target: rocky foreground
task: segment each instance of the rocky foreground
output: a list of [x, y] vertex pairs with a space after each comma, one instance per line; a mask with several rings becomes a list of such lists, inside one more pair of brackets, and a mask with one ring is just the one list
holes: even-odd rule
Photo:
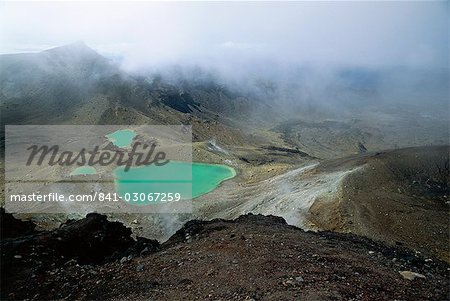
[[433, 258], [424, 258], [419, 254], [406, 249], [388, 247], [358, 236], [328, 232], [315, 233], [307, 232], [289, 225], [281, 218], [272, 216], [246, 215], [234, 220], [190, 221], [167, 241], [163, 244], [143, 238], [132, 239], [130, 229], [117, 222], [109, 222], [106, 217], [98, 214], [89, 214], [82, 220], [65, 222], [59, 229], [46, 232], [36, 232], [30, 223], [24, 224], [2, 210], [1, 271], [1, 300], [53, 300], [57, 299], [110, 300], [366, 300], [449, 300], [449, 264]]

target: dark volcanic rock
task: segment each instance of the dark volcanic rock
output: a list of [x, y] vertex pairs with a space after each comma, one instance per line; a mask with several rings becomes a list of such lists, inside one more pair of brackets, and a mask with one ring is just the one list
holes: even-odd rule
[[0, 208], [0, 228], [1, 232], [0, 236], [2, 239], [15, 237], [34, 233], [34, 230], [36, 226], [33, 222], [29, 221], [24, 221], [17, 219], [11, 214], [6, 212], [4, 208]]
[[153, 240], [141, 237], [137, 237], [137, 240], [129, 247], [124, 251], [117, 251], [113, 253], [110, 259], [113, 261], [114, 260], [118, 260], [124, 257], [127, 257], [131, 255], [133, 257], [141, 256], [142, 255], [156, 252], [160, 250], [160, 245], [158, 241], [157, 240]]
[[236, 222], [241, 223], [245, 223], [263, 225], [272, 226], [287, 225], [287, 223], [285, 219], [281, 217], [278, 216], [268, 215], [267, 216], [259, 214], [255, 215], [251, 213], [248, 214], [239, 216], [235, 221]]
[[[21, 278], [25, 275], [32, 274], [36, 277], [51, 270], [74, 263], [85, 265], [99, 264], [119, 259], [125, 256], [138, 255], [145, 249], [150, 253], [160, 249], [157, 241], [139, 237], [136, 242], [131, 236], [131, 229], [126, 227], [121, 222], [111, 222], [107, 220], [106, 216], [95, 213], [90, 213], [85, 218], [78, 220], [69, 220], [53, 231], [35, 232], [24, 231], [35, 228], [29, 224], [20, 221], [7, 214], [1, 214], [7, 218], [2, 219], [2, 232], [12, 231], [10, 227], [18, 225], [17, 229], [25, 229], [21, 233], [30, 235], [6, 238], [2, 236], [0, 244], [1, 254], [1, 281], [2, 289], [14, 287], [17, 278]], [[28, 225], [27, 229], [23, 224]]]
[[131, 229], [126, 227], [122, 223], [116, 222], [108, 222], [106, 216], [94, 213], [90, 213], [84, 219], [73, 221], [69, 221], [61, 225], [59, 229], [50, 233], [48, 236], [44, 235], [43, 237], [48, 240], [47, 244], [63, 256], [73, 258], [77, 258], [79, 262], [88, 264], [93, 263], [99, 263], [116, 251], [125, 250], [135, 243], [131, 236]]
[[266, 216], [259, 214], [255, 215], [251, 213], [239, 216], [236, 220], [214, 219], [210, 221], [194, 220], [189, 221], [163, 244], [163, 247], [166, 248], [175, 244], [186, 241], [186, 236], [191, 237], [195, 235], [198, 236], [207, 236], [210, 232], [215, 231], [222, 230], [228, 228], [223, 224], [232, 223], [244, 223], [257, 225], [274, 226], [287, 225], [286, 221], [281, 217], [270, 215]]
[[58, 261], [60, 257], [64, 261], [74, 258], [81, 264], [96, 264], [117, 258], [124, 255], [139, 254], [146, 246], [149, 250], [154, 251], [158, 249], [159, 245], [158, 241], [140, 238], [136, 242], [131, 236], [131, 229], [126, 227], [121, 222], [111, 222], [107, 220], [106, 216], [95, 213], [89, 213], [84, 219], [76, 220], [69, 220], [61, 225], [59, 228], [48, 232], [41, 232], [16, 239], [5, 239], [1, 241], [2, 255], [2, 259], [10, 259], [14, 256], [23, 254], [25, 256], [33, 250], [39, 250], [44, 253], [53, 255], [52, 261]]

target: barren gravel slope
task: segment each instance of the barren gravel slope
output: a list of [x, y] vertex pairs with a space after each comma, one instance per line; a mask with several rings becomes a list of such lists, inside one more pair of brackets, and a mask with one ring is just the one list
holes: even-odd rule
[[[55, 263], [45, 268], [26, 270], [15, 284], [4, 291], [6, 299], [20, 299], [27, 298], [37, 300], [69, 299], [96, 300], [108, 299], [113, 300], [415, 300], [448, 300], [449, 287], [448, 264], [436, 260], [426, 261], [421, 257], [402, 249], [390, 248], [361, 237], [328, 232], [318, 233], [307, 232], [292, 226], [288, 226], [282, 218], [270, 216], [246, 215], [234, 221], [216, 220], [210, 222], [190, 221], [155, 252], [146, 255], [96, 266], [81, 266], [66, 258], [66, 264]], [[406, 280], [398, 273], [405, 270], [416, 272], [424, 275], [425, 279]], [[18, 265], [27, 260], [26, 254], [20, 259], [15, 259]], [[30, 286], [30, 277], [37, 280], [39, 285]]]
[[400, 244], [427, 254], [432, 254], [450, 262], [449, 247], [449, 205], [449, 156], [450, 150], [448, 146], [430, 146], [400, 149], [371, 154], [358, 157], [332, 161], [323, 164], [320, 168], [331, 171], [337, 168], [344, 168], [354, 165], [364, 166], [347, 176], [342, 183], [342, 188], [339, 194], [331, 201], [321, 200], [315, 203], [310, 210], [309, 220], [316, 225], [319, 229], [353, 233], [390, 244]]

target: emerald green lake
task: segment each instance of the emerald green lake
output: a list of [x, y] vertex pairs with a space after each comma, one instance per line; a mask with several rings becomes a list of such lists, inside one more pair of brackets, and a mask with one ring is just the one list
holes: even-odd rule
[[119, 130], [110, 134], [106, 135], [106, 136], [115, 146], [120, 147], [125, 147], [129, 146], [132, 142], [133, 138], [137, 135], [134, 131], [130, 130], [126, 129], [128, 130]]
[[82, 166], [77, 168], [70, 173], [70, 175], [85, 175], [96, 174], [97, 172], [95, 168], [91, 166]]
[[[147, 166], [131, 168], [129, 171], [125, 172], [123, 167], [120, 167], [115, 170], [115, 180], [117, 193], [124, 198], [135, 193], [141, 194], [156, 193], [181, 193], [181, 199], [195, 198], [214, 190], [222, 182], [235, 176], [236, 174], [233, 168], [225, 165], [197, 163], [175, 161], [171, 161], [167, 164], [162, 166], [156, 166], [153, 164]], [[138, 203], [143, 205], [148, 202]]]

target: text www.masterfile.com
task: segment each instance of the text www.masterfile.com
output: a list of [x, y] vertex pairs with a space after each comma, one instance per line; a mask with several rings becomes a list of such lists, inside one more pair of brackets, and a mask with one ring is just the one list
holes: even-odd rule
[[109, 193], [95, 192], [91, 194], [69, 194], [67, 195], [55, 192], [52, 192], [47, 194], [36, 193], [26, 194], [13, 194], [9, 196], [9, 201], [12, 202], [97, 202], [117, 202], [121, 201], [130, 202], [157, 202], [155, 201], [164, 202], [176, 202], [182, 199], [181, 193], [177, 192], [163, 192], [141, 193], [126, 193], [122, 196], [116, 193]]

